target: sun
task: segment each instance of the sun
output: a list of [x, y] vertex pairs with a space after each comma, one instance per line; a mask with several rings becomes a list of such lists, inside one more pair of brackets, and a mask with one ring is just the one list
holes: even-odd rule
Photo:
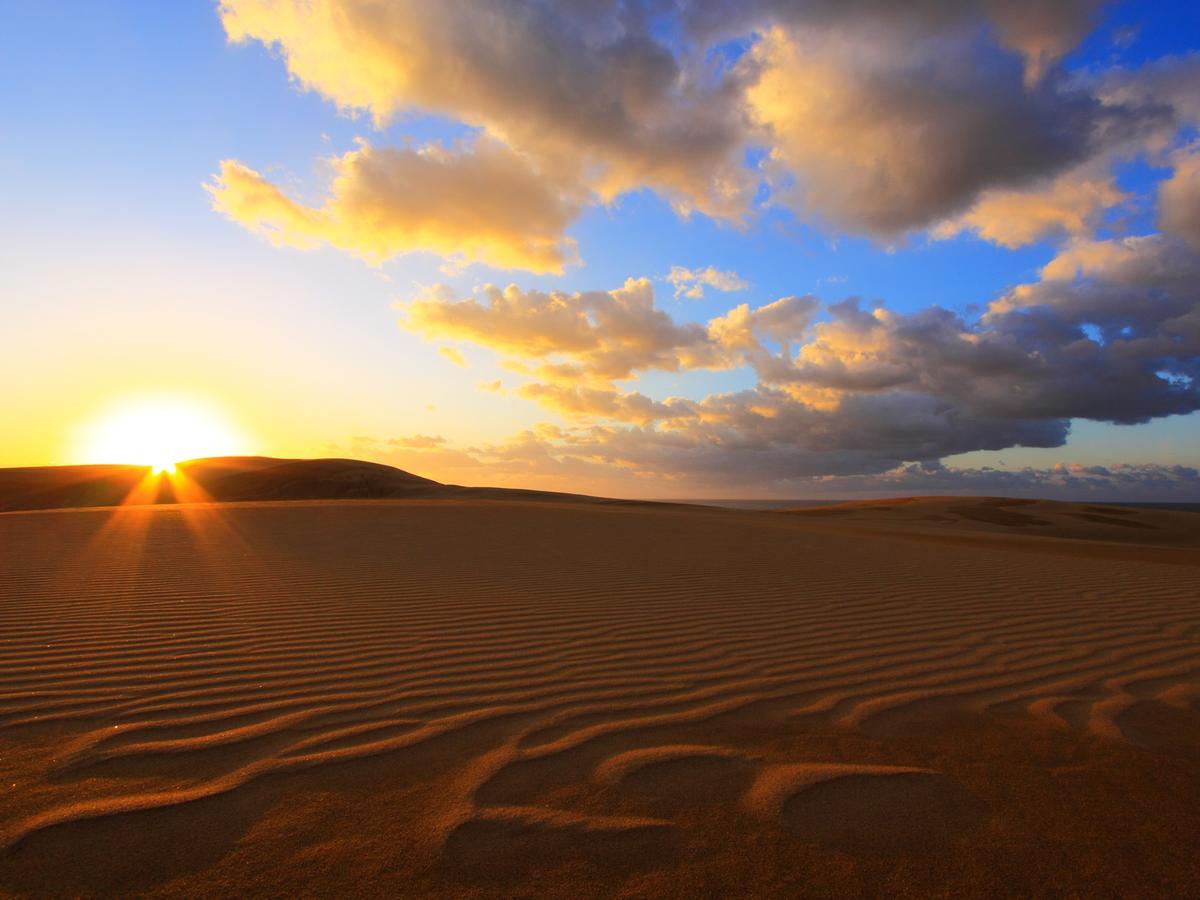
[[83, 448], [80, 455], [87, 463], [114, 463], [149, 466], [156, 473], [173, 473], [177, 462], [203, 457], [237, 455], [246, 453], [246, 442], [219, 412], [196, 400], [172, 397], [155, 397], [128, 401], [106, 410], [83, 428]]

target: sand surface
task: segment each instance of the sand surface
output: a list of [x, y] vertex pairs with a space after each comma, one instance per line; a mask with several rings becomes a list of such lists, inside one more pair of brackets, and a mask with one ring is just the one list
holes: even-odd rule
[[331, 501], [2, 513], [0, 524], [0, 895], [304, 896], [1200, 896], [1200, 515], [942, 499], [799, 513], [497, 501]]

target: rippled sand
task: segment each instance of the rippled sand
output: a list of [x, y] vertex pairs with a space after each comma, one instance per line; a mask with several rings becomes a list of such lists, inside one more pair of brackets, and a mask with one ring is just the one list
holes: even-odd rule
[[1194, 839], [1200, 828], [1200, 516], [1055, 504], [926, 500], [785, 513], [669, 507], [473, 501], [315, 502], [19, 512], [0, 517], [0, 894], [594, 896], [1200, 895]]

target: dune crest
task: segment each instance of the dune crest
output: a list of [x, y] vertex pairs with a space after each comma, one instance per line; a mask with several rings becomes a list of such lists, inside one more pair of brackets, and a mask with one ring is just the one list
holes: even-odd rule
[[577, 495], [528, 490], [447, 485], [387, 465], [351, 459], [281, 459], [265, 457], [219, 457], [179, 462], [174, 476], [154, 474], [148, 466], [92, 465], [0, 469], [0, 511], [77, 508], [205, 502], [248, 502], [316, 500], [483, 499], [578, 501], [609, 503], [623, 502]]

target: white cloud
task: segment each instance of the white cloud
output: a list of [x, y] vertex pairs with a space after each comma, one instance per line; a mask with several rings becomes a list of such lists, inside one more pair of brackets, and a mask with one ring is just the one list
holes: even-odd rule
[[679, 266], [673, 266], [665, 279], [672, 284], [677, 298], [682, 296], [692, 299], [702, 299], [706, 287], [723, 292], [738, 292], [747, 290], [750, 286], [748, 282], [732, 271], [723, 271], [711, 266], [700, 269], [691, 269]]

